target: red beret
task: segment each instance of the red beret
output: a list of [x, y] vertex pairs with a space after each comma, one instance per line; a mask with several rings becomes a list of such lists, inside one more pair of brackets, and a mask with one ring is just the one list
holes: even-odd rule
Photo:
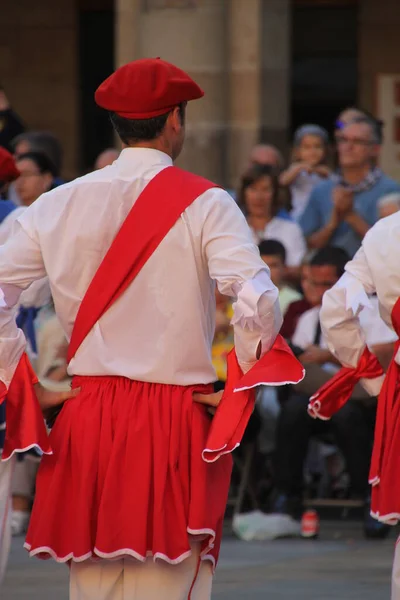
[[0, 146], [0, 182], [6, 183], [12, 181], [16, 179], [20, 176], [20, 173], [16, 166], [14, 158], [7, 150]]
[[201, 98], [205, 93], [184, 71], [160, 58], [155, 59], [140, 59], [122, 66], [103, 82], [95, 92], [95, 101], [99, 106], [111, 112], [115, 112], [122, 117], [130, 119], [147, 119], [167, 113], [180, 103]]

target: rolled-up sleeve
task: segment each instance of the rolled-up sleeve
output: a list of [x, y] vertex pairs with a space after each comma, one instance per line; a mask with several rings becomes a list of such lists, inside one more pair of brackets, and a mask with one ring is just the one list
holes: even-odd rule
[[17, 328], [15, 317], [15, 308], [23, 290], [29, 287], [31, 283], [45, 275], [45, 270], [38, 242], [29, 235], [20, 225], [17, 233], [5, 244], [0, 247], [0, 379], [8, 388], [21, 356], [26, 346], [25, 336], [21, 330]]
[[281, 327], [282, 319], [279, 304], [279, 291], [271, 281], [269, 269], [261, 259], [257, 248], [253, 243], [250, 230], [244, 217], [237, 205], [226, 192], [219, 190], [207, 192], [209, 201], [205, 203], [206, 215], [202, 230], [202, 245], [211, 278], [215, 280], [221, 293], [236, 298], [232, 323], [234, 329], [235, 347], [238, 360], [243, 372], [248, 371], [257, 359], [256, 355], [260, 342], [262, 355], [271, 347]]
[[[329, 349], [344, 366], [356, 368], [366, 346], [366, 337], [360, 323], [359, 315], [362, 310], [374, 310], [374, 309], [367, 295], [375, 292], [374, 284], [363, 248], [361, 248], [357, 253], [352, 261], [347, 264], [345, 273], [340, 279], [335, 286], [325, 293], [320, 314], [321, 328]], [[360, 382], [371, 395], [378, 395], [382, 384], [382, 377], [372, 380], [364, 380]]]

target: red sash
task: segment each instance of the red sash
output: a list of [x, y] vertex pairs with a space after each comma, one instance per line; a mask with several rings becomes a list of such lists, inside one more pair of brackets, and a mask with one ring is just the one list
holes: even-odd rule
[[[216, 186], [211, 182], [175, 167], [168, 167], [152, 179], [137, 200], [123, 224], [97, 271], [81, 303], [74, 325], [68, 353], [68, 361], [71, 360], [94, 325], [127, 288], [184, 211], [196, 198], [209, 189]], [[230, 451], [239, 444], [254, 406], [253, 388], [261, 383], [277, 385], [300, 381], [304, 375], [303, 368], [279, 335], [274, 346], [244, 378], [233, 353], [229, 360], [227, 389], [214, 418], [207, 446], [204, 455], [205, 460], [216, 460], [220, 455]], [[28, 398], [35, 416], [35, 424], [39, 419], [44, 428], [39, 406], [33, 393], [25, 397], [7, 404], [7, 430], [14, 430], [14, 426], [9, 427], [9, 422], [16, 423], [23, 410]], [[24, 433], [45, 451], [51, 451], [40, 427], [36, 427]], [[13, 380], [22, 378], [32, 386], [32, 378], [25, 362], [22, 358]], [[19, 451], [15, 440], [6, 435], [5, 459], [13, 451]], [[242, 390], [235, 393], [236, 387]]]

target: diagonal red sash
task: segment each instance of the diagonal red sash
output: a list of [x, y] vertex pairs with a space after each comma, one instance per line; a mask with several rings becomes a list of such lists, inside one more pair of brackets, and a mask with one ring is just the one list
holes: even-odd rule
[[89, 332], [95, 324], [108, 309], [123, 293], [133, 280], [181, 215], [196, 198], [209, 189], [217, 186], [208, 180], [175, 167], [167, 167], [150, 181], [139, 197], [125, 220], [96, 273], [82, 301], [75, 321], [68, 352], [68, 362], [72, 359]]
[[[187, 207], [199, 196], [212, 187], [216, 187], [213, 183], [175, 167], [168, 167], [151, 180], [135, 203], [94, 276], [82, 301], [76, 318], [68, 352], [68, 362], [72, 359], [88, 334], [101, 317], [127, 288]], [[302, 367], [279, 335], [272, 350], [263, 357], [252, 370], [243, 377], [235, 353], [231, 357], [229, 363], [227, 390], [215, 415], [203, 459], [210, 461], [216, 460], [220, 455], [233, 450], [240, 442], [254, 405], [254, 387], [259, 384], [280, 385], [291, 382], [296, 383], [301, 380], [304, 374]], [[18, 414], [13, 410], [11, 416], [8, 411], [7, 420], [13, 423]]]
[[[217, 186], [208, 180], [184, 171], [176, 167], [167, 167], [151, 180], [137, 199], [97, 271], [83, 299], [73, 328], [68, 355], [69, 362], [87, 335], [98, 320], [126, 289], [183, 212], [196, 198], [209, 189]], [[0, 384], [0, 404], [7, 396], [6, 419], [6, 436], [1, 460], [7, 460], [16, 452], [21, 452], [35, 447], [47, 455], [52, 453], [41, 411], [33, 386], [38, 381], [25, 352], [19, 362], [8, 390], [4, 384]]]

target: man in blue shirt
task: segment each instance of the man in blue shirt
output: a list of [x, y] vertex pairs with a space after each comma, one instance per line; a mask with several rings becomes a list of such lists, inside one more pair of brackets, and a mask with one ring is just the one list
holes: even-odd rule
[[336, 133], [336, 139], [340, 169], [340, 173], [317, 186], [310, 195], [309, 202], [300, 220], [300, 224], [306, 237], [310, 248], [321, 248], [329, 244], [341, 247], [352, 257], [357, 251], [366, 232], [379, 219], [377, 206], [380, 198], [388, 193], [400, 191], [400, 185], [382, 173], [376, 165], [380, 149], [380, 138], [376, 123], [367, 117], [359, 117], [346, 125]]

